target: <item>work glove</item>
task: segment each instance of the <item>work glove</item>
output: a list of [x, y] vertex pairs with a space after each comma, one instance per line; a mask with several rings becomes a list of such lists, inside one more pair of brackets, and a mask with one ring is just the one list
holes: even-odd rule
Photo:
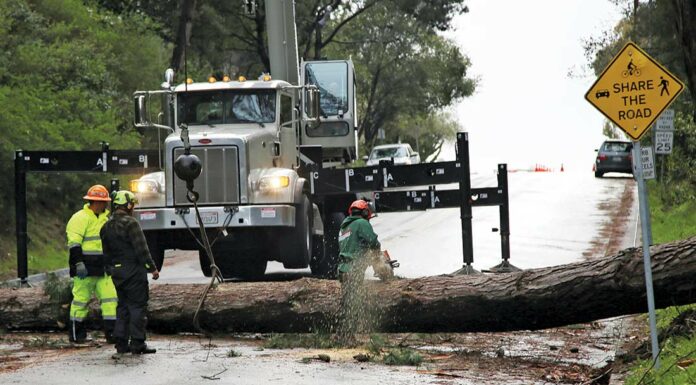
[[84, 262], [79, 262], [75, 265], [76, 267], [76, 273], [77, 277], [82, 278], [86, 278], [88, 274], [88, 272]]

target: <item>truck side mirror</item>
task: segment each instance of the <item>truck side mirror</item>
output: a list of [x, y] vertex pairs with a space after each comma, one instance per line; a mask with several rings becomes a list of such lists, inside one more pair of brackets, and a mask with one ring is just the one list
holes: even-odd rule
[[320, 95], [319, 91], [316, 87], [312, 87], [307, 89], [305, 93], [306, 97], [306, 102], [307, 114], [311, 122], [312, 128], [317, 127], [320, 123]]
[[134, 125], [138, 131], [142, 133], [142, 129], [147, 128], [151, 126], [151, 122], [149, 120], [148, 108], [147, 104], [146, 95], [139, 94], [134, 96]]

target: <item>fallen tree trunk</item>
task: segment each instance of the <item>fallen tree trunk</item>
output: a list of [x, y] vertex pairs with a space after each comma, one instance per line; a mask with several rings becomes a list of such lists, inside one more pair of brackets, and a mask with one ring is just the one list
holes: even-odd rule
[[[388, 283], [368, 282], [367, 287], [371, 300], [368, 312], [377, 320], [375, 331], [469, 332], [474, 331], [502, 331], [546, 328], [647, 311], [641, 249], [627, 249], [617, 255], [584, 262], [499, 275], [453, 276], [446, 275], [393, 281]], [[229, 283], [219, 285], [210, 291], [200, 316], [200, 324], [205, 330], [217, 332], [305, 332], [331, 329], [338, 310], [340, 286], [336, 281], [304, 278], [291, 282]], [[656, 306], [663, 307], [696, 302], [696, 236], [686, 240], [654, 246], [651, 250]], [[160, 284], [151, 286], [149, 313], [149, 329], [160, 332], [193, 331], [192, 320], [204, 284]], [[0, 289], [0, 327], [8, 329], [43, 329], [56, 327], [56, 306], [40, 288]], [[67, 311], [64, 306], [60, 311], [64, 315]]]

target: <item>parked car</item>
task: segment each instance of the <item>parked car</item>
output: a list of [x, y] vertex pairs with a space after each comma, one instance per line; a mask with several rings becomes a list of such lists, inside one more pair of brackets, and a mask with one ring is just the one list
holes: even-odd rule
[[606, 140], [597, 151], [596, 149], [597, 155], [595, 165], [595, 177], [601, 178], [606, 172], [633, 173], [632, 164], [632, 150], [633, 146], [631, 142], [614, 140]]
[[410, 144], [406, 143], [394, 144], [380, 145], [373, 148], [369, 156], [366, 160], [366, 165], [368, 166], [377, 165], [380, 161], [393, 159], [395, 165], [414, 164], [420, 163], [420, 155], [411, 148]]

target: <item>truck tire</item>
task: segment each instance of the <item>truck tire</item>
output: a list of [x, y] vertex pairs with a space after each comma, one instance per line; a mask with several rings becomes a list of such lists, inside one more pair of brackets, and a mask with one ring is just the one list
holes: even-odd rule
[[289, 254], [284, 257], [283, 264], [285, 268], [305, 268], [309, 265], [313, 252], [313, 237], [312, 233], [313, 223], [313, 214], [311, 202], [307, 194], [303, 193], [300, 204], [296, 207], [295, 227], [291, 229], [287, 235], [285, 244], [288, 245]]
[[159, 239], [158, 233], [153, 231], [145, 232], [145, 235], [149, 251], [158, 271], [161, 271], [162, 269], [164, 257], [165, 247]]
[[[340, 226], [345, 218], [344, 214], [340, 212], [334, 212], [327, 216], [324, 228], [324, 238], [323, 253], [319, 254], [315, 254], [315, 258], [310, 265], [313, 274], [334, 280], [337, 276], [338, 258], [339, 253], [338, 236]], [[315, 259], [320, 256], [320, 259]]]
[[198, 251], [200, 267], [202, 272], [205, 277], [210, 277], [212, 276], [212, 272], [210, 267], [210, 263], [207, 255], [205, 251], [199, 249]]

